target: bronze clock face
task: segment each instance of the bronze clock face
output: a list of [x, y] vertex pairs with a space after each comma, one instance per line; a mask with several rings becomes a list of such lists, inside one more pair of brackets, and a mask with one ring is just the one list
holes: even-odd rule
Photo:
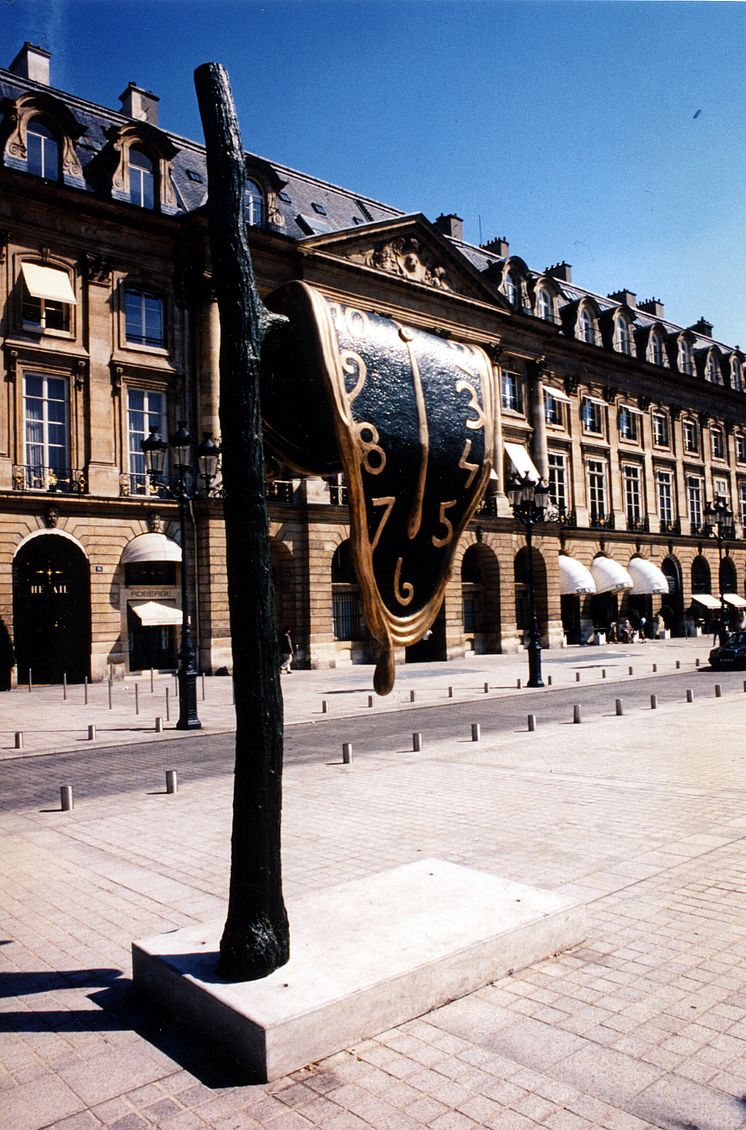
[[494, 409], [492, 369], [485, 352], [476, 346], [454, 342], [403, 324], [389, 317], [331, 300], [301, 283], [292, 284], [293, 302], [286, 299], [279, 305], [293, 308], [296, 316], [304, 301], [316, 331], [320, 366], [332, 409], [339, 453], [347, 478], [351, 512], [351, 540], [368, 628], [384, 644], [385, 660], [376, 683], [380, 690], [393, 685], [393, 647], [412, 644], [422, 637], [437, 615], [460, 535], [484, 493], [491, 467]]

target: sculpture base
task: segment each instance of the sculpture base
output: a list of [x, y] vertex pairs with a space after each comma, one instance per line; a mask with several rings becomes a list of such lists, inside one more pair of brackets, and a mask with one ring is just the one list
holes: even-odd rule
[[135, 987], [210, 1040], [222, 1045], [260, 1081], [270, 1081], [404, 1022], [497, 979], [582, 941], [585, 935], [585, 909], [551, 893], [435, 859], [428, 859], [290, 901], [291, 961], [262, 981], [230, 984], [215, 974], [222, 922], [194, 926], [133, 943], [133, 972]]

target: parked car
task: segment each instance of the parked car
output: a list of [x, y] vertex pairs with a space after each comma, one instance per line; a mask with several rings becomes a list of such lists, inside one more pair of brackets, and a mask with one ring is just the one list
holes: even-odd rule
[[746, 631], [737, 631], [729, 636], [724, 644], [711, 650], [709, 654], [710, 667], [717, 670], [724, 668], [746, 666]]

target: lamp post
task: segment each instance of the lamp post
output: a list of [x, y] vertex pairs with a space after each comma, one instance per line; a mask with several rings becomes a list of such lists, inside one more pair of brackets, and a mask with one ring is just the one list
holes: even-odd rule
[[543, 480], [534, 481], [527, 472], [524, 476], [513, 475], [508, 485], [508, 495], [515, 517], [523, 525], [526, 535], [528, 562], [529, 636], [528, 650], [529, 670], [528, 687], [543, 687], [541, 664], [541, 639], [536, 612], [532, 547], [533, 526], [548, 519], [549, 487]]
[[[197, 480], [202, 479], [208, 492], [216, 473], [220, 448], [208, 434], [196, 449], [197, 465], [196, 474], [193, 463], [194, 441], [187, 428], [185, 421], [179, 421], [175, 432], [167, 443], [162, 437], [158, 426], [151, 427], [149, 437], [141, 442], [147, 472], [152, 483], [178, 500], [182, 556], [181, 565], [181, 605], [182, 615], [181, 636], [177, 677], [179, 697], [179, 717], [175, 727], [179, 729], [196, 729], [202, 727], [197, 712], [197, 703], [195, 651], [188, 609], [189, 579], [189, 546], [186, 532], [188, 505], [197, 494]], [[169, 445], [172, 451], [172, 462], [175, 476], [171, 483], [162, 482]]]
[[723, 547], [733, 523], [733, 513], [726, 500], [719, 495], [714, 502], [708, 502], [704, 509], [704, 523], [709, 535], [714, 535], [717, 542], [719, 561], [718, 583], [719, 587], [721, 626], [725, 628], [725, 598], [722, 583], [722, 565]]

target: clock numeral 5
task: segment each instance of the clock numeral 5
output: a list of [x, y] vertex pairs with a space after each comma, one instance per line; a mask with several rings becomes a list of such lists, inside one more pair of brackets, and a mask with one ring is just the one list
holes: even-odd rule
[[441, 537], [437, 537], [432, 534], [431, 540], [434, 547], [438, 548], [442, 548], [446, 546], [452, 541], [454, 534], [453, 526], [446, 514], [446, 511], [456, 505], [456, 500], [440, 502], [439, 521], [445, 530], [445, 534]]

